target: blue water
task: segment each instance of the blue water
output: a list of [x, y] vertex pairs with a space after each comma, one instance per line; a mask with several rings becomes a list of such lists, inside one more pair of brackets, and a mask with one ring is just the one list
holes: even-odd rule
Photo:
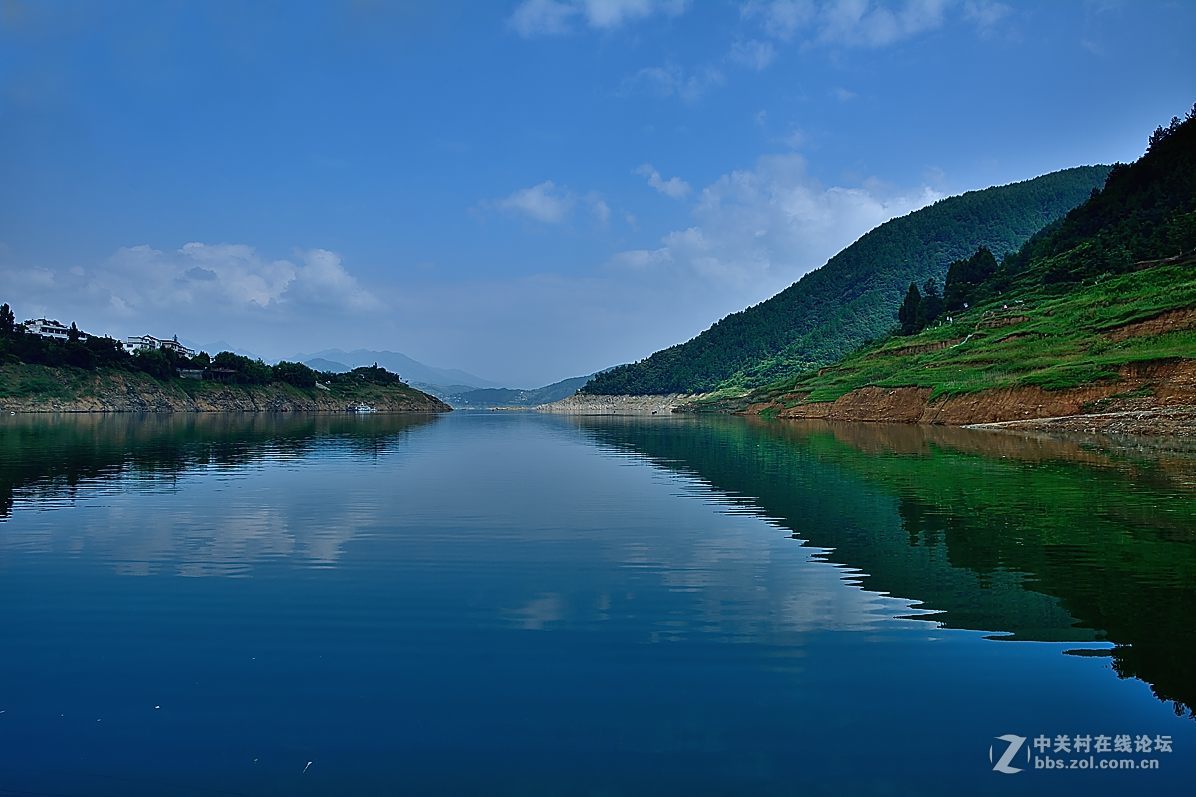
[[[741, 419], [570, 419], [511, 413], [456, 413], [445, 417], [234, 416], [7, 418], [0, 425], [0, 794], [73, 795], [728, 795], [1037, 793], [1177, 790], [1196, 776], [1191, 613], [1196, 586], [1196, 467], [1188, 454], [961, 431], [754, 424]], [[1174, 747], [1153, 771], [993, 771], [989, 753], [998, 735], [1170, 735]]]

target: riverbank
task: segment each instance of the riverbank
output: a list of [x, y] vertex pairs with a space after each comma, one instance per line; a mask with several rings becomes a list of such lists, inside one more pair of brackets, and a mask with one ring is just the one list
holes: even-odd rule
[[1133, 437], [1182, 438], [1196, 441], [1196, 405], [1123, 411], [1008, 421], [970, 425], [965, 428], [1007, 430], [1026, 432], [1034, 431], [1079, 433]]
[[855, 389], [832, 401], [811, 401], [809, 393], [795, 392], [733, 410], [739, 414], [855, 422], [891, 422], [959, 426], [987, 426], [1042, 430], [1051, 429], [1075, 431], [1177, 436], [1196, 436], [1196, 360], [1130, 364], [1119, 369], [1118, 378], [1074, 388], [1051, 390], [1035, 387], [997, 389], [934, 397], [930, 388], [909, 386], [888, 388], [872, 386]]
[[699, 397], [681, 394], [661, 395], [609, 395], [577, 394], [558, 401], [533, 407], [535, 411], [540, 412], [569, 415], [626, 415], [630, 416], [647, 415], [666, 415], [677, 411]]
[[1049, 390], [1041, 387], [1004, 388], [935, 396], [931, 388], [916, 386], [892, 387], [868, 386], [850, 391], [829, 402], [804, 391], [789, 392], [751, 403], [743, 397], [715, 398], [681, 394], [635, 396], [579, 394], [557, 402], [536, 407], [536, 411], [570, 415], [665, 415], [673, 413], [731, 414], [787, 419], [803, 419], [863, 423], [893, 423], [962, 427], [969, 426], [1196, 438], [1196, 359], [1134, 363], [1118, 369], [1117, 378], [1068, 389]]
[[149, 412], [344, 412], [348, 406], [362, 404], [381, 412], [450, 412], [451, 407], [437, 398], [406, 385], [383, 385], [367, 382], [302, 388], [279, 382], [263, 385], [235, 385], [209, 381], [182, 379], [160, 381], [144, 373], [114, 369], [87, 370], [22, 364], [0, 366], [0, 411], [26, 413]]

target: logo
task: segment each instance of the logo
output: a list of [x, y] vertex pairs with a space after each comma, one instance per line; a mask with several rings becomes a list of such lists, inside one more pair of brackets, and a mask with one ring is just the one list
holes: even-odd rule
[[1081, 770], [1117, 770], [1158, 771], [1166, 755], [1173, 753], [1174, 741], [1171, 734], [1121, 733], [1085, 733], [1038, 734], [1032, 737], [1010, 734], [993, 737], [1004, 744], [990, 743], [989, 760], [993, 771], [1003, 774], [1014, 774], [1028, 770]]
[[[1006, 734], [995, 738], [1006, 743], [1007, 747], [994, 763], [994, 745], [990, 745], [989, 754], [990, 763], [993, 763], [993, 770], [1005, 774], [1014, 774], [1022, 771], [1022, 768], [1016, 767], [1010, 765], [1014, 758], [1023, 747], [1027, 739], [1026, 737], [1010, 734]], [[1026, 760], [1029, 764], [1030, 756], [1030, 750], [1026, 748]]]

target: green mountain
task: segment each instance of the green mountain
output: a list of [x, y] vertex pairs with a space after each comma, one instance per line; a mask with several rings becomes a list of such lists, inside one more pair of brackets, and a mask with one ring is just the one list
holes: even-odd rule
[[719, 389], [742, 391], [806, 369], [836, 361], [866, 341], [885, 336], [895, 324], [894, 314], [911, 281], [942, 280], [950, 262], [968, 256], [982, 245], [1000, 256], [1018, 249], [1039, 230], [1062, 217], [1104, 183], [1110, 167], [1094, 166], [1068, 169], [1023, 182], [965, 193], [882, 224], [784, 291], [762, 303], [726, 317], [690, 341], [655, 353], [643, 361], [614, 368], [594, 378], [582, 391], [593, 394], [653, 394], [709, 392]]
[[[923, 389], [929, 411], [953, 401], [981, 402], [970, 395], [994, 389], [1044, 391], [1032, 394], [1043, 403], [1073, 387], [1087, 390], [1086, 411], [1152, 408], [1191, 400], [1192, 387], [1185, 376], [1196, 361], [1196, 108], [1186, 121], [1156, 130], [1147, 153], [1133, 164], [1113, 168], [1105, 187], [999, 264], [981, 254], [953, 263], [946, 288], [947, 306], [923, 331], [860, 349], [833, 366], [781, 380], [739, 403], [771, 402], [771, 409], [783, 415], [811, 415], [817, 408], [864, 387]], [[951, 297], [966, 298], [966, 309], [951, 309]]]

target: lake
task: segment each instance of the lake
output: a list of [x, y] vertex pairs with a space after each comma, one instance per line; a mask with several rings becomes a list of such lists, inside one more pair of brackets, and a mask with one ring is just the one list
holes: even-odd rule
[[1196, 455], [1183, 449], [952, 429], [757, 421], [737, 418], [566, 418], [523, 413], [456, 413], [446, 416], [175, 415], [0, 418], [0, 795], [686, 795], [1117, 794], [1187, 789], [1196, 770]]

